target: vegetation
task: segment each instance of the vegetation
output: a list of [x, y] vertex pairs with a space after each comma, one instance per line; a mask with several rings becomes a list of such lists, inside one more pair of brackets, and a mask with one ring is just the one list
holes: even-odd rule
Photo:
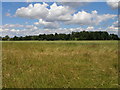
[[3, 55], [3, 87], [8, 88], [114, 88], [118, 87], [118, 69], [117, 71], [118, 65], [118, 46], [118, 42], [116, 41], [13, 41], [3, 41], [3, 47], [2, 51]]
[[81, 31], [83, 32], [73, 32], [70, 34], [56, 34], [58, 33], [52, 34], [41, 34], [37, 36], [38, 35], [34, 36], [29, 36], [21, 37], [23, 36], [19, 37], [15, 36], [12, 38], [11, 39], [8, 35], [2, 38], [2, 40], [11, 40], [15, 41], [22, 40], [46, 40], [50, 41], [53, 40], [51, 41], [58, 40], [118, 40], [119, 39], [117, 35], [113, 34], [110, 34], [110, 35], [106, 32], [97, 31], [99, 32], [95, 31], [97, 32], [95, 32]]

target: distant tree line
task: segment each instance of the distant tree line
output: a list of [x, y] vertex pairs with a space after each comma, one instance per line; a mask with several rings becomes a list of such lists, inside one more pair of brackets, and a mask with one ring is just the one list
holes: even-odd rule
[[113, 34], [108, 34], [108, 32], [99, 31], [91, 32], [86, 31], [83, 31], [79, 32], [73, 32], [70, 34], [57, 34], [59, 33], [51, 34], [43, 34], [31, 36], [23, 36], [25, 37], [21, 36], [19, 37], [15, 36], [11, 38], [7, 35], [4, 37], [0, 37], [3, 41], [15, 41], [30, 40], [41, 40], [39, 41], [45, 40], [49, 41], [60, 40], [119, 40], [119, 37], [117, 35]]

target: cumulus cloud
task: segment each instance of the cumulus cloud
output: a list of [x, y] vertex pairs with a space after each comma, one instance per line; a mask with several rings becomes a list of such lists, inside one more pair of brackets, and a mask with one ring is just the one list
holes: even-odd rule
[[[58, 2], [61, 1], [61, 4], [64, 5], [69, 6], [71, 8], [77, 8], [81, 6], [83, 6], [91, 2], [105, 2], [106, 1], [108, 5], [112, 7], [114, 9], [118, 8], [119, 7], [120, 7], [118, 3], [120, 0], [98, 0], [100, 1], [96, 0], [76, 0], [75, 2], [72, 0], [58, 0]], [[38, 0], [26, 0], [26, 2], [36, 2]], [[71, 2], [72, 2], [72, 3], [71, 4]]]
[[94, 30], [94, 27], [92, 26], [88, 26], [90, 27], [87, 27], [88, 32], [90, 30]]
[[[98, 26], [98, 29], [93, 26], [96, 25], [100, 24], [100, 23], [113, 18], [117, 15], [107, 14], [100, 15], [98, 11], [95, 10], [90, 12], [83, 11], [79, 11], [77, 12], [75, 8], [77, 8], [85, 5], [89, 3], [90, 2], [95, 1], [97, 0], [81, 0], [81, 2], [72, 2], [72, 3], [67, 0], [65, 2], [62, 2], [62, 1], [66, 0], [62, 0], [61, 0], [61, 3], [60, 4], [54, 3], [51, 5], [50, 6], [46, 3], [40, 4], [41, 3], [31, 4], [30, 5], [26, 7], [22, 7], [16, 10], [16, 14], [15, 15], [19, 17], [34, 19], [35, 19], [39, 20], [33, 24], [35, 25], [30, 25], [12, 24], [6, 24], [2, 26], [2, 29], [0, 29], [0, 33], [1, 33], [1, 31], [3, 36], [7, 35], [12, 36], [18, 35], [16, 36], [36, 35], [41, 34], [62, 33], [70, 33], [73, 31], [84, 31], [82, 30], [90, 31], [94, 31], [99, 30], [97, 31], [104, 30], [105, 30], [109, 32], [117, 32], [118, 30], [119, 24], [118, 26], [118, 21], [114, 22], [113, 25], [110, 26], [105, 29], [99, 28]], [[114, 9], [118, 8], [119, 7], [117, 2], [114, 1], [120, 1], [118, 0], [107, 0], [107, 4], [113, 8]], [[63, 24], [71, 25], [76, 24], [80, 26], [78, 28], [63, 28], [64, 26]], [[6, 16], [11, 17], [11, 15], [9, 12], [5, 14]], [[89, 26], [85, 28], [81, 27], [81, 25], [86, 25]], [[62, 23], [63, 27], [60, 28], [60, 23]], [[33, 1], [34, 3], [34, 0], [27, 0], [29, 3], [29, 1]], [[28, 24], [27, 21], [26, 24]], [[42, 27], [44, 28], [41, 28]]]
[[120, 8], [119, 2], [120, 0], [107, 0], [107, 4], [113, 9], [115, 9]]
[[[90, 3], [91, 2], [95, 2], [99, 0], [75, 0], [77, 1], [69, 0], [61, 0], [61, 4], [69, 7], [73, 9], [78, 8], [82, 6], [84, 6]], [[59, 3], [60, 3], [60, 2], [59, 1]]]
[[9, 28], [0, 29], [0, 34], [2, 31], [2, 36], [10, 35], [9, 36], [11, 37], [16, 36], [14, 35], [19, 36], [33, 35], [45, 34], [49, 34], [62, 33], [66, 33], [67, 34], [72, 32], [73, 31], [83, 31], [84, 29], [80, 27], [81, 28], [65, 28], [51, 29], [42, 29], [38, 28], [37, 30], [33, 29], [29, 29], [25, 28], [21, 30], [22, 29], [15, 29], [11, 28], [7, 29]]
[[118, 30], [120, 26], [118, 21], [114, 21], [116, 22], [113, 22], [113, 24], [109, 26], [105, 29], [107, 32], [117, 34], [119, 37], [120, 35], [118, 32]]
[[8, 29], [21, 28], [33, 29], [37, 29], [37, 27], [33, 25], [28, 25], [16, 24], [4, 24], [6, 25], [2, 25], [2, 29]]
[[76, 11], [72, 9], [68, 6], [56, 5], [58, 4], [54, 3], [47, 8], [48, 6], [48, 4], [44, 3], [43, 4], [37, 3], [33, 5], [31, 4], [27, 7], [22, 7], [18, 9], [17, 8], [16, 15], [16, 16], [28, 18], [31, 18], [39, 20], [39, 21], [34, 24], [41, 25], [42, 25], [46, 28], [56, 28], [60, 25], [57, 25], [61, 22], [65, 24], [70, 24], [87, 25], [93, 25], [93, 24], [97, 25], [103, 21], [105, 21], [112, 18], [116, 17], [116, 15], [107, 14], [101, 15], [100, 16], [96, 10], [95, 10], [90, 13], [86, 12], [87, 11], [83, 11], [76, 13], [75, 13]]
[[19, 27], [23, 27], [25, 25], [15, 24], [6, 24], [1, 27], [3, 28], [12, 28]]
[[60, 20], [61, 21], [62, 20], [66, 20], [70, 19], [70, 14], [74, 13], [74, 11], [70, 9], [71, 8], [64, 6], [66, 7], [62, 6], [59, 6], [55, 3], [53, 3], [50, 7], [50, 9], [47, 8], [48, 4], [44, 3], [43, 4], [37, 3], [33, 5], [31, 3], [28, 7], [24, 7], [17, 9], [16, 14], [16, 16], [28, 18], [41, 19], [48, 20], [46, 21]]
[[[102, 22], [110, 19], [114, 19], [117, 15], [109, 14], [104, 14], [100, 15], [96, 10], [89, 12], [84, 11], [84, 10], [76, 12], [75, 9], [74, 9], [70, 7], [75, 7], [71, 4], [67, 5], [57, 5], [57, 3], [53, 3], [53, 4], [49, 6], [47, 3], [41, 3], [43, 4], [38, 3], [34, 4], [29, 4], [29, 6], [25, 7], [18, 8], [15, 15], [19, 17], [34, 19], [35, 19], [39, 20], [32, 25], [28, 25], [14, 24], [7, 24], [3, 25], [1, 30], [0, 31], [1, 32], [3, 33], [3, 37], [5, 35], [13, 36], [18, 35], [16, 36], [35, 35], [46, 33], [46, 34], [53, 33], [71, 33], [73, 31], [82, 31], [84, 30], [89, 31], [93, 31], [98, 30], [98, 31], [102, 30], [101, 28], [95, 29], [94, 25], [98, 25]], [[84, 28], [78, 27], [80, 28], [60, 28], [61, 22], [63, 26], [64, 25], [80, 25], [78, 26], [85, 25], [89, 27]], [[104, 30], [106, 30], [110, 31], [111, 30], [116, 30], [116, 26], [118, 22], [113, 22], [115, 23]], [[26, 24], [28, 24], [27, 22]], [[76, 4], [77, 6], [77, 3]]]
[[73, 15], [72, 20], [71, 20], [65, 23], [69, 24], [73, 24], [84, 25], [97, 25], [102, 22], [115, 17], [117, 16], [115, 15], [108, 14], [98, 15], [98, 13], [95, 9], [95, 11], [90, 12], [92, 13], [87, 13], [86, 11], [82, 11], [77, 13]]
[[75, 13], [73, 12], [75, 11], [66, 6], [59, 6], [55, 3], [53, 3], [50, 7], [49, 11], [48, 9], [49, 12], [47, 16], [46, 17], [47, 21], [56, 21], [54, 20], [59, 21], [64, 21], [72, 19], [71, 18], [71, 14]]
[[67, 6], [68, 6], [68, 7], [73, 9], [78, 8], [87, 4], [89, 3], [87, 2], [71, 2], [73, 3], [69, 2], [61, 2], [60, 4]]
[[[99, 28], [100, 27], [96, 28], [93, 26], [89, 26], [85, 28], [81, 27], [75, 28], [60, 28], [54, 29], [56, 28], [52, 29], [48, 28], [50, 29], [45, 29], [37, 28], [37, 30], [35, 26], [29, 26], [29, 25], [23, 27], [27, 27], [23, 29], [8, 28], [8, 25], [6, 28], [5, 25], [1, 27], [5, 27], [1, 29], [0, 30], [0, 34], [1, 32], [3, 37], [4, 36], [9, 35], [11, 37], [16, 36], [14, 35], [19, 36], [34, 35], [45, 34], [49, 34], [62, 33], [66, 33], [67, 34], [73, 32], [73, 31], [76, 32], [85, 31], [83, 30], [88, 31], [108, 31], [109, 33], [113, 33], [117, 34], [118, 32], [118, 27], [115, 27], [114, 24], [110, 26], [105, 29]], [[14, 26], [16, 26], [15, 24]], [[27, 28], [28, 26], [29, 28]], [[29, 27], [33, 27], [31, 28]], [[11, 28], [11, 25], [10, 26]]]
[[50, 29], [54, 28], [58, 28], [59, 26], [60, 25], [56, 22], [47, 22], [41, 19], [39, 19], [39, 22], [37, 22], [33, 23], [37, 26], [42, 26], [40, 27], [44, 26], [44, 28], [52, 28]]
[[22, 7], [17, 9], [16, 14], [16, 16], [27, 18], [35, 19], [39, 19], [46, 18], [46, 17], [48, 14], [48, 9], [46, 7], [49, 5], [45, 3], [41, 4], [37, 3], [33, 5], [31, 4], [27, 7]]
[[113, 26], [110, 26], [106, 29], [109, 31], [114, 31], [118, 30], [118, 27], [116, 27], [112, 25]]
[[113, 26], [116, 27], [120, 27], [120, 22], [119, 21], [115, 21], [114, 23], [113, 21]]
[[59, 22], [63, 21], [67, 21], [71, 19], [72, 15], [70, 15], [74, 13], [74, 10], [73, 10], [66, 6], [59, 6], [55, 3], [52, 4], [49, 9], [47, 8], [48, 4], [44, 3], [43, 4], [37, 3], [33, 5], [31, 4], [27, 7], [22, 7], [18, 9], [17, 8], [16, 15], [17, 16], [27, 18], [36, 19], [40, 21], [35, 23], [35, 24], [40, 25], [40, 24], [45, 26], [45, 28], [57, 28], [59, 26], [58, 23]]
[[0, 26], [1, 27], [3, 28], [0, 28], [0, 34], [1, 32], [2, 36], [9, 35], [11, 37], [17, 35], [15, 36], [20, 36], [31, 35], [38, 34], [36, 33], [35, 33], [38, 29], [39, 28], [33, 25], [28, 25], [14, 24], [7, 24]]

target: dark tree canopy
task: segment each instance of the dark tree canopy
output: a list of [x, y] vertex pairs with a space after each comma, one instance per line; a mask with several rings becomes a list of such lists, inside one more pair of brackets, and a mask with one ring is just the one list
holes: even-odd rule
[[119, 37], [117, 35], [113, 34], [108, 34], [108, 32], [97, 31], [93, 32], [83, 31], [81, 32], [73, 32], [70, 34], [57, 34], [59, 33], [51, 34], [42, 34], [31, 36], [26, 36], [22, 37], [22, 36], [19, 37], [15, 36], [12, 38], [11, 38], [7, 35], [4, 37], [2, 37], [2, 40], [9, 40], [13, 41], [28, 40], [42, 40], [40, 41], [45, 40], [49, 41], [60, 40], [119, 40]]

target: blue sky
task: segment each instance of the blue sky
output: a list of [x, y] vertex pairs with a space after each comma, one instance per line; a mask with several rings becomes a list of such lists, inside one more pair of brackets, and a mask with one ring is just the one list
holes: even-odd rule
[[[22, 10], [23, 11], [27, 9], [21, 9], [22, 7], [27, 8], [31, 3], [33, 6], [32, 8], [36, 7], [34, 5], [35, 3], [42, 5], [44, 4], [41, 2], [28, 3], [26, 2], [3, 2], [2, 5], [2, 23], [5, 28], [3, 29], [5, 29], [3, 32], [3, 36], [7, 34], [11, 36], [17, 35], [20, 36], [28, 34], [28, 35], [30, 34], [32, 35], [40, 33], [55, 33], [58, 29], [58, 33], [69, 33], [70, 30], [72, 29], [76, 31], [76, 28], [82, 28], [83, 30], [87, 29], [94, 30], [106, 30], [110, 27], [115, 28], [114, 23], [118, 21], [117, 18], [118, 13], [118, 9], [113, 9], [108, 3], [104, 2], [93, 2], [82, 5], [76, 4], [76, 6], [62, 3], [56, 3], [57, 7], [53, 6], [57, 9], [53, 13], [53, 15], [45, 17], [44, 16], [41, 16], [44, 10], [40, 10], [39, 12], [35, 11], [35, 10], [28, 15], [27, 16], [28, 12], [23, 13], [21, 14]], [[49, 6], [45, 7], [49, 10], [50, 10], [50, 6], [52, 6], [54, 2], [47, 2], [46, 4]], [[84, 20], [88, 20], [86, 19], [87, 17], [89, 21], [92, 17], [94, 19], [95, 19], [94, 21], [90, 21], [92, 24], [91, 24]], [[66, 21], [65, 17], [68, 18], [67, 15], [69, 16], [70, 15], [70, 18], [71, 20]], [[28, 28], [26, 30], [27, 25], [32, 27], [30, 31]], [[112, 30], [114, 31], [108, 31], [111, 33], [116, 33], [117, 35], [116, 31]], [[63, 20], [59, 20], [61, 19], [56, 16], [61, 17], [62, 15]], [[25, 30], [26, 34], [23, 34], [23, 29]], [[63, 7], [63, 9], [60, 9], [59, 5]], [[39, 9], [37, 10], [41, 9], [42, 6], [41, 6], [37, 8]], [[73, 10], [72, 14], [70, 14], [68, 13], [72, 11]], [[57, 14], [57, 10], [58, 8], [59, 12]], [[13, 27], [12, 27], [8, 25], [13, 25]], [[19, 9], [20, 9], [20, 11], [16, 11]], [[29, 10], [32, 10], [30, 7]], [[92, 16], [95, 15], [95, 18]], [[97, 20], [100, 22], [95, 21], [95, 20]], [[16, 25], [17, 24], [16, 28], [14, 25]], [[55, 24], [53, 27], [52, 24]], [[66, 28], [69, 31], [67, 32]], [[37, 16], [37, 14], [39, 14], [39, 16]], [[45, 18], [49, 17], [48, 19]], [[86, 15], [86, 18], [84, 16]], [[97, 23], [99, 24], [95, 25]], [[59, 25], [58, 26], [58, 27], [55, 26]], [[6, 30], [7, 28], [7, 31], [4, 31]], [[14, 31], [17, 30], [17, 32]], [[65, 15], [64, 13], [65, 10]], [[63, 14], [58, 14], [61, 13]], [[88, 14], [88, 18], [87, 16]], [[36, 16], [36, 18], [34, 17]], [[103, 22], [102, 20], [103, 18]], [[35, 31], [34, 29], [35, 27]], [[66, 31], [64, 31], [65, 29]], [[67, 7], [69, 8], [66, 8]], [[52, 13], [52, 10], [51, 11]], [[50, 11], [49, 12], [50, 14]], [[92, 13], [93, 12], [95, 13]], [[78, 18], [75, 18], [76, 17]], [[25, 26], [22, 26], [23, 25]], [[61, 30], [62, 29], [64, 30]]]

